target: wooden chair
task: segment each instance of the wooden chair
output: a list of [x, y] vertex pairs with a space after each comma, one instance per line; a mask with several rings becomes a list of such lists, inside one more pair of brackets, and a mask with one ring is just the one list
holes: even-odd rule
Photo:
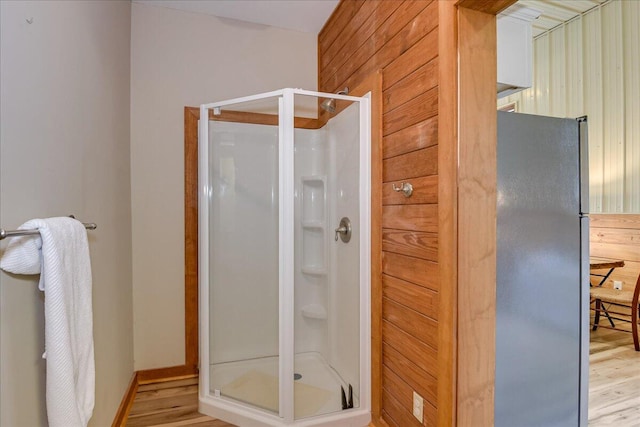
[[[638, 334], [638, 319], [640, 308], [639, 302], [640, 292], [640, 274], [633, 289], [625, 290], [617, 290], [607, 287], [592, 287], [590, 290], [590, 302], [595, 305], [592, 309], [595, 313], [593, 327], [594, 332], [599, 326], [605, 328], [619, 330], [632, 333], [635, 349], [636, 351], [640, 351], [640, 342]], [[631, 331], [619, 327], [615, 325], [614, 320], [631, 323]], [[607, 318], [612, 326], [599, 325], [601, 314], [602, 312]], [[629, 308], [629, 312], [619, 310]], [[606, 303], [609, 307], [604, 307]]]

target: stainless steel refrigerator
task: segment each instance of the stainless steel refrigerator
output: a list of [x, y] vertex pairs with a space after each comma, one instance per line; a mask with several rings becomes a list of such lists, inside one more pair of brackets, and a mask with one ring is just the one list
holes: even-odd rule
[[498, 112], [497, 267], [496, 381], [495, 388], [495, 427], [560, 427], [587, 426], [589, 329], [589, 247], [587, 129], [586, 119], [562, 119], [514, 113]]

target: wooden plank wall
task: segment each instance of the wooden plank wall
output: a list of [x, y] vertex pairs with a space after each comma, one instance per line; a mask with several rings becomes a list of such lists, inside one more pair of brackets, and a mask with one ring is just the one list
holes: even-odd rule
[[[590, 218], [590, 250], [591, 256], [625, 261], [625, 267], [616, 269], [607, 281], [604, 286], [612, 287], [613, 280], [621, 280], [626, 289], [632, 289], [640, 273], [640, 214], [592, 214]], [[599, 282], [599, 278], [592, 278], [593, 283]]]
[[[345, 87], [355, 87], [373, 71], [383, 70], [383, 134], [382, 221], [383, 251], [382, 258], [383, 284], [382, 417], [388, 425], [400, 427], [435, 425], [437, 420], [438, 390], [439, 299], [440, 286], [438, 256], [439, 229], [438, 206], [438, 130], [439, 80], [438, 47], [438, 1], [407, 0], [346, 0], [341, 2], [318, 36], [318, 86], [320, 91], [335, 92]], [[412, 390], [424, 396], [424, 416], [420, 423], [412, 414]], [[414, 189], [413, 197], [407, 198], [393, 190], [392, 185], [410, 181]]]

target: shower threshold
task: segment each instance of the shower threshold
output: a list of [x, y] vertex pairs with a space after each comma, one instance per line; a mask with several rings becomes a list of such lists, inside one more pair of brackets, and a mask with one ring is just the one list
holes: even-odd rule
[[[223, 398], [246, 403], [276, 415], [278, 411], [278, 374], [279, 362], [278, 357], [266, 357], [247, 360], [215, 364], [210, 365], [210, 391], [212, 395], [219, 396]], [[295, 354], [295, 373], [301, 377], [294, 381], [295, 419], [305, 418], [342, 411], [341, 386], [347, 391], [348, 385], [326, 361], [320, 353], [312, 352]], [[354, 408], [359, 406], [358, 396], [354, 396]]]

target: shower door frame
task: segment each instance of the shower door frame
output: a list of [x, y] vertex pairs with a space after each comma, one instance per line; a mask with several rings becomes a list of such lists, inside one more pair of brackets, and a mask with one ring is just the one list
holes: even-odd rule
[[[368, 424], [371, 418], [371, 174], [371, 93], [359, 97], [288, 88], [281, 90], [201, 105], [198, 129], [198, 247], [198, 272], [200, 337], [199, 406], [200, 412], [242, 425], [254, 425], [277, 426], [284, 425], [307, 426], [323, 426], [346, 420]], [[209, 111], [236, 104], [278, 97], [278, 116], [279, 242], [279, 415], [273, 415], [248, 404], [212, 395], [210, 390], [209, 335], [209, 201], [212, 192], [209, 181]], [[360, 407], [355, 409], [307, 418], [295, 421], [294, 415], [294, 268], [294, 95], [350, 101], [359, 103], [359, 224], [360, 329], [359, 345], [360, 351]]]

